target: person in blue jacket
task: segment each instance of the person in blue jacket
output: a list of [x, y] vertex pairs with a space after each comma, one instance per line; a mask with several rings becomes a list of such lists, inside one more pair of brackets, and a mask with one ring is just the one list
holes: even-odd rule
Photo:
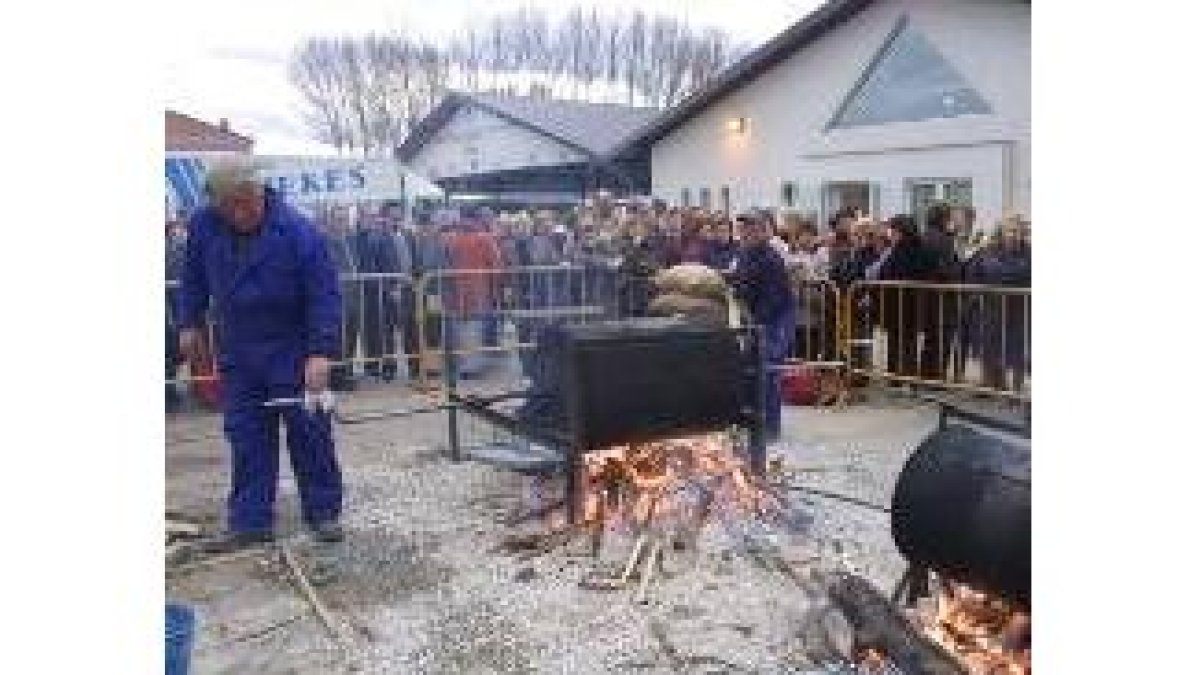
[[228, 532], [213, 543], [215, 549], [229, 549], [272, 541], [279, 456], [279, 417], [287, 427], [288, 450], [298, 486], [304, 521], [319, 542], [339, 542], [343, 487], [328, 414], [307, 406], [265, 407], [269, 399], [301, 397], [303, 391], [314, 393], [327, 391], [331, 362], [339, 353], [340, 295], [336, 270], [320, 233], [308, 220], [258, 180], [251, 165], [236, 160], [213, 168], [208, 175], [209, 204], [193, 216], [189, 230], [180, 297], [181, 349], [186, 353], [195, 350], [207, 310], [216, 324], [217, 363], [222, 380], [224, 431], [232, 449], [232, 484], [228, 499]]
[[738, 217], [743, 245], [736, 258], [730, 278], [735, 294], [745, 305], [753, 323], [761, 328], [764, 334], [766, 364], [769, 368], [766, 375], [766, 435], [769, 442], [779, 441], [782, 431], [781, 375], [778, 369], [789, 352], [793, 340], [797, 316], [797, 301], [784, 260], [770, 243], [772, 233], [769, 221], [760, 213], [750, 213]]

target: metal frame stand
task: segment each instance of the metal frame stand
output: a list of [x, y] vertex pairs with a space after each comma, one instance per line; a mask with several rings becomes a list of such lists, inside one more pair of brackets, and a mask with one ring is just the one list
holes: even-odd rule
[[452, 462], [461, 462], [462, 456], [458, 422], [458, 412], [455, 403], [458, 397], [457, 384], [458, 377], [457, 368], [457, 334], [448, 312], [442, 312], [442, 341], [444, 353], [443, 366], [443, 375], [447, 392], [447, 399], [451, 404], [447, 410], [449, 454]]
[[755, 476], [764, 477], [766, 472], [766, 424], [767, 388], [768, 384], [767, 373], [768, 368], [765, 330], [760, 327], [753, 327], [747, 330], [750, 345], [748, 362], [752, 363], [750, 373], [754, 379], [754, 400], [756, 404], [753, 410], [749, 411], [750, 425], [749, 452], [750, 470]]

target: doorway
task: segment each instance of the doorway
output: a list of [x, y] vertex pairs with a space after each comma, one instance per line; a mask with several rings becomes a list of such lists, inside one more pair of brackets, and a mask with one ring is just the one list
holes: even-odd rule
[[834, 215], [844, 209], [853, 209], [868, 217], [875, 217], [878, 206], [878, 192], [877, 185], [866, 181], [840, 181], [823, 183], [821, 193], [821, 209], [822, 225], [826, 227]]

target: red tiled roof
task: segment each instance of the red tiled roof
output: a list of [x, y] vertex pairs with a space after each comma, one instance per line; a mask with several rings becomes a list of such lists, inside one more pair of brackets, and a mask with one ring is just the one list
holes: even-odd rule
[[166, 142], [166, 151], [215, 152], [241, 152], [248, 153], [252, 151], [254, 142], [251, 138], [231, 131], [225, 126], [214, 125], [178, 112], [167, 110], [165, 120]]

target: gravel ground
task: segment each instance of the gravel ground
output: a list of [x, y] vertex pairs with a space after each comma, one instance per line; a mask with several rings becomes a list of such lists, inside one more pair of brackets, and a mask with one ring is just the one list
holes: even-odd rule
[[[338, 576], [319, 591], [334, 614], [347, 622], [350, 650], [341, 652], [277, 563], [264, 555], [168, 573], [167, 596], [193, 604], [200, 619], [193, 660], [196, 673], [602, 673], [800, 673], [807, 665], [803, 626], [819, 602], [805, 576], [813, 569], [851, 568], [887, 589], [899, 578], [903, 565], [890, 540], [886, 514], [790, 491], [792, 506], [806, 517], [781, 525], [738, 522], [706, 528], [695, 550], [667, 554], [665, 574], [651, 585], [647, 604], [638, 604], [631, 589], [607, 592], [579, 589], [580, 578], [595, 568], [616, 569], [629, 554], [632, 537], [617, 532], [607, 537], [598, 559], [588, 555], [586, 536], [526, 561], [499, 546], [513, 531], [545, 530], [540, 521], [513, 528], [502, 521], [528, 506], [532, 479], [477, 463], [452, 463], [443, 457], [445, 416], [431, 415], [338, 428], [338, 444], [347, 486], [346, 543], [336, 555]], [[789, 480], [886, 505], [896, 476], [907, 456], [937, 422], [933, 407], [879, 392], [847, 410], [790, 409], [785, 412], [785, 441], [772, 451], [792, 473]], [[216, 415], [177, 414], [168, 420], [167, 509], [218, 530], [227, 476], [226, 451]], [[346, 409], [368, 410], [407, 406], [427, 400], [405, 387], [372, 385], [344, 399]], [[298, 532], [295, 484], [285, 469], [277, 507], [282, 535]], [[330, 559], [297, 535], [296, 545], [307, 564]], [[770, 565], [776, 559], [787, 560], [801, 577], [792, 580]], [[763, 563], [763, 548], [778, 554]]]

